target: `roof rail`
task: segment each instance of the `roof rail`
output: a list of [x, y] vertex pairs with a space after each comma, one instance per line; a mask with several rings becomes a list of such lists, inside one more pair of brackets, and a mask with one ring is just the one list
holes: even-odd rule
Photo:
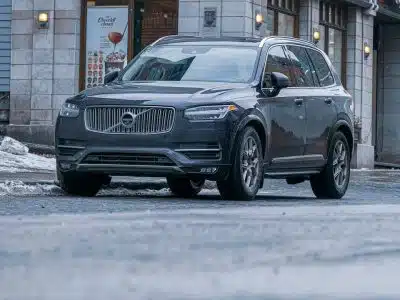
[[315, 44], [307, 40], [296, 38], [289, 36], [267, 36], [269, 37], [264, 37], [261, 41], [259, 45], [260, 48], [264, 46], [265, 42], [269, 39], [275, 38], [280, 39], [287, 39], [295, 41], [301, 41], [309, 44], [310, 45], [315, 46]]
[[150, 46], [153, 46], [159, 43], [160, 42], [164, 41], [173, 40], [179, 38], [196, 38], [196, 36], [191, 36], [187, 35], [189, 36], [183, 35], [167, 35], [169, 36], [164, 36], [160, 38], [153, 42]]

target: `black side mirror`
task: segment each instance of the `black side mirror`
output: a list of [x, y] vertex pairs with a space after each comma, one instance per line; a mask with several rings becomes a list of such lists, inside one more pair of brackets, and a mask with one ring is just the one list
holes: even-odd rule
[[282, 73], [278, 72], [273, 72], [265, 74], [264, 78], [263, 89], [267, 96], [269, 97], [273, 97], [279, 94], [279, 93], [281, 89], [289, 87], [290, 82], [288, 77]]
[[271, 79], [272, 87], [276, 89], [280, 90], [289, 86], [289, 78], [285, 75], [283, 73], [277, 72], [272, 72], [271, 75]]
[[119, 73], [119, 71], [113, 71], [108, 73], [107, 73], [104, 78], [104, 84], [107, 84], [113, 81], [118, 77]]

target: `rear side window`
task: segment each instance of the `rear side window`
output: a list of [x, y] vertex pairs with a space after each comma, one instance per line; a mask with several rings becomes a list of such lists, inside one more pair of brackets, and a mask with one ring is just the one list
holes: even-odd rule
[[[292, 62], [292, 70], [297, 82], [297, 86], [302, 87], [311, 87], [315, 86], [314, 82], [313, 75], [314, 70], [312, 64], [306, 51], [303, 47], [287, 45], [288, 54]], [[315, 85], [319, 86], [319, 82]]]
[[335, 82], [333, 76], [327, 63], [325, 59], [321, 53], [315, 50], [310, 49], [306, 49], [314, 66], [320, 85], [321, 86], [329, 86], [334, 84]]
[[290, 71], [290, 62], [286, 55], [282, 46], [273, 46], [268, 53], [265, 71], [264, 77], [263, 88], [272, 88], [271, 80], [270, 75], [273, 72], [279, 72], [285, 75], [289, 78], [289, 86], [293, 86], [293, 77]]

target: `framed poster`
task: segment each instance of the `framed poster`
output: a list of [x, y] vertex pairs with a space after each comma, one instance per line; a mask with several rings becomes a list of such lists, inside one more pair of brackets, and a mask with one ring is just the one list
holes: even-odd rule
[[107, 6], [99, 7], [87, 7], [86, 50], [86, 61], [85, 88], [95, 87], [104, 83], [104, 75], [115, 70], [122, 70], [127, 64], [128, 39], [127, 35], [128, 23], [128, 6], [111, 7]]

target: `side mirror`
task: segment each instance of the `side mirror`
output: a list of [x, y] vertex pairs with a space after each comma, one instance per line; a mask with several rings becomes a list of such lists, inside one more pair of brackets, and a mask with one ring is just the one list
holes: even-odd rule
[[278, 72], [273, 72], [265, 74], [264, 79], [263, 86], [263, 90], [266, 94], [269, 97], [273, 97], [279, 94], [279, 93], [281, 89], [289, 87], [290, 82], [288, 77], [282, 73]]
[[104, 84], [107, 84], [111, 82], [117, 78], [119, 74], [119, 71], [113, 71], [108, 73], [107, 73], [104, 78]]
[[272, 87], [276, 89], [280, 90], [289, 86], [289, 78], [285, 75], [279, 72], [272, 72], [271, 75], [271, 79]]

